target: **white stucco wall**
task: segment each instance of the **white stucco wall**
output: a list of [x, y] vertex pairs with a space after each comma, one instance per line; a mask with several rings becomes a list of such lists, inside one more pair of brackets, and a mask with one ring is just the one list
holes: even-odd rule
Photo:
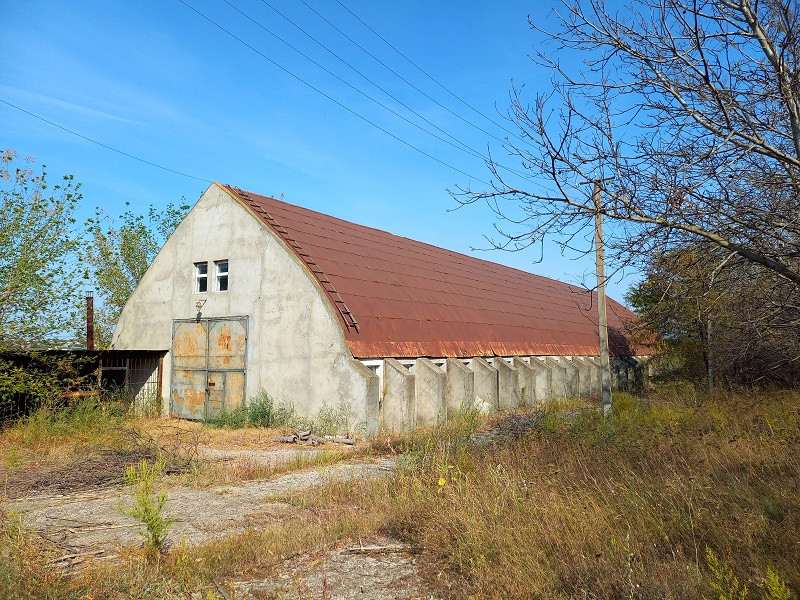
[[[338, 316], [313, 277], [277, 236], [220, 187], [213, 184], [201, 197], [161, 250], [122, 312], [112, 341], [113, 348], [170, 350], [173, 319], [195, 318], [197, 300], [206, 300], [202, 310], [203, 317], [248, 316], [246, 399], [265, 389], [277, 402], [291, 403], [302, 416], [315, 417], [323, 407], [349, 406], [352, 429], [358, 430], [366, 420], [369, 379], [366, 368], [353, 359], [346, 345]], [[213, 292], [213, 260], [229, 260], [229, 291]], [[209, 293], [194, 293], [194, 262], [209, 261]], [[168, 352], [164, 362], [163, 388], [165, 413], [169, 408], [171, 358]]]

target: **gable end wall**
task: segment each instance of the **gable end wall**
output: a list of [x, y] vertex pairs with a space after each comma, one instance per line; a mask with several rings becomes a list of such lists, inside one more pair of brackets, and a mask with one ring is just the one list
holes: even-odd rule
[[[173, 319], [195, 318], [197, 300], [205, 300], [202, 317], [248, 316], [247, 372], [246, 399], [264, 390], [276, 401], [292, 404], [298, 414], [314, 418], [324, 407], [348, 412], [351, 430], [365, 427], [369, 384], [362, 365], [356, 363], [346, 345], [339, 318], [315, 278], [282, 240], [218, 185], [212, 185], [201, 197], [161, 250], [122, 312], [112, 343], [112, 348], [166, 350], [170, 349]], [[229, 292], [194, 293], [194, 262], [229, 259]], [[164, 361], [163, 396], [165, 414], [169, 409], [171, 358], [169, 352]], [[209, 290], [213, 289], [213, 270], [209, 268]]]

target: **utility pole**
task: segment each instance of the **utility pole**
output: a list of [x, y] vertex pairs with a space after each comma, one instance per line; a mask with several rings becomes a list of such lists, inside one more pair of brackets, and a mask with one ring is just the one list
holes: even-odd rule
[[601, 371], [601, 403], [604, 416], [608, 414], [612, 405], [611, 382], [606, 305], [605, 286], [605, 274], [603, 236], [601, 181], [595, 180], [593, 186], [592, 198], [595, 208], [595, 239], [597, 290], [598, 302], [599, 344]]

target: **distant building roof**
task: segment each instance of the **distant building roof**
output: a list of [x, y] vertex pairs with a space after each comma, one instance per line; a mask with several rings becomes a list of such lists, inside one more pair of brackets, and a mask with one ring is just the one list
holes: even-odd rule
[[[338, 311], [348, 346], [355, 358], [563, 355], [598, 355], [596, 296], [579, 287], [350, 222], [230, 186], [222, 186], [286, 242], [313, 273]], [[635, 318], [632, 312], [616, 301], [608, 300], [608, 320], [612, 354], [632, 355], [624, 333], [625, 325]]]

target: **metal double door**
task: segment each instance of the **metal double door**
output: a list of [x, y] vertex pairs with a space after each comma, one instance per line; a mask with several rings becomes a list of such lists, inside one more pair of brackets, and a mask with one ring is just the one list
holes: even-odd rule
[[173, 321], [170, 403], [172, 416], [194, 420], [204, 420], [216, 418], [222, 411], [231, 411], [243, 404], [245, 391], [247, 342], [247, 317], [223, 317], [219, 318], [177, 320]]

